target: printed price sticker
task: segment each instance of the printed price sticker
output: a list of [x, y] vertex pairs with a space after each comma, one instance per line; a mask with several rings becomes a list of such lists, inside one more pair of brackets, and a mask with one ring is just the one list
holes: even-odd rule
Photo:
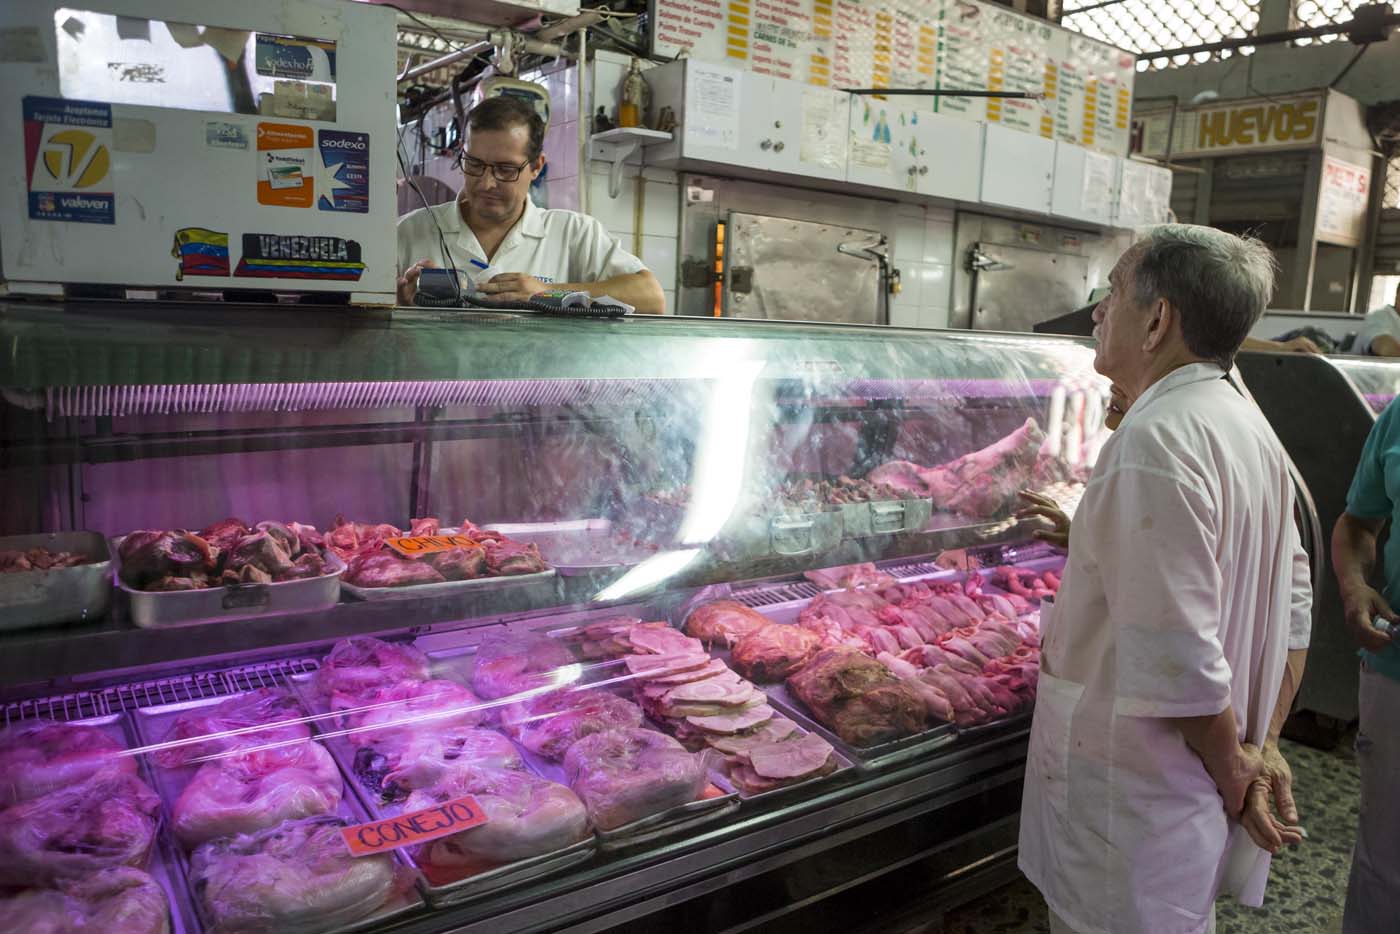
[[387, 539], [385, 543], [391, 548], [406, 557], [414, 557], [451, 550], [455, 548], [471, 548], [480, 546], [466, 535], [454, 534], [450, 535], [418, 536]]
[[341, 833], [352, 857], [371, 856], [406, 846], [418, 844], [460, 832], [486, 823], [489, 819], [473, 796], [464, 796], [441, 804], [393, 817], [342, 828]]

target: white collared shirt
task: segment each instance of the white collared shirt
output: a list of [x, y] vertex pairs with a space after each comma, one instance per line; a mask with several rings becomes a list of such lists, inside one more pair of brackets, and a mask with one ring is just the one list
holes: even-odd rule
[[1193, 363], [1161, 379], [1136, 400], [1103, 450], [1075, 516], [1069, 562], [1053, 606], [1042, 611], [1042, 666], [1024, 788], [1019, 863], [1058, 914], [1086, 934], [1198, 934], [1205, 929], [1215, 893], [1222, 888], [1257, 906], [1267, 874], [1268, 856], [1227, 821], [1214, 783], [1169, 718], [1209, 716], [1233, 705], [1241, 740], [1262, 744], [1278, 694], [1290, 639], [1307, 616], [1311, 595], [1293, 516], [1293, 487], [1282, 448], [1260, 411], [1226, 384], [1219, 366]]
[[469, 272], [489, 265], [494, 271], [525, 273], [546, 282], [593, 282], [645, 270], [640, 260], [622, 248], [597, 219], [579, 213], [560, 209], [542, 210], [527, 199], [523, 216], [504, 238], [493, 257], [488, 258], [470, 227], [463, 221], [456, 200], [408, 213], [397, 222], [398, 265], [400, 273], [418, 261], [428, 258], [444, 269], [450, 265], [442, 251], [438, 226], [458, 270]]

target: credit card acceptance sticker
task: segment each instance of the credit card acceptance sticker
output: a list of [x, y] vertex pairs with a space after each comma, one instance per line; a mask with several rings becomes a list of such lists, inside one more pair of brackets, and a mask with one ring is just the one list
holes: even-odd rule
[[314, 182], [316, 151], [312, 128], [294, 125], [260, 122], [256, 130], [258, 162], [257, 199], [260, 204], [304, 208], [311, 208], [314, 202], [315, 188]]

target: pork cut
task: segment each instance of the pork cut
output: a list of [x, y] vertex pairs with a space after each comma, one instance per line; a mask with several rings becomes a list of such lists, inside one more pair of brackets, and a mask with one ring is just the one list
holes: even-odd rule
[[489, 571], [485, 550], [480, 547], [457, 547], [449, 550], [428, 555], [424, 560], [446, 580], [452, 581], [477, 579], [488, 575]]
[[703, 716], [687, 716], [685, 719], [688, 724], [706, 733], [725, 734], [736, 734], [750, 730], [772, 719], [775, 713], [772, 707], [766, 704], [761, 703], [732, 713]]
[[0, 573], [16, 573], [28, 571], [45, 571], [67, 568], [95, 562], [97, 559], [79, 553], [62, 551], [55, 552], [43, 547], [35, 547], [25, 550], [0, 550]]
[[642, 711], [635, 703], [601, 690], [571, 690], [555, 692], [532, 698], [506, 706], [501, 715], [502, 727], [526, 749], [547, 759], [558, 761], [562, 759], [571, 745], [586, 736], [611, 729], [640, 727], [643, 719]]
[[741, 603], [731, 600], [719, 600], [698, 607], [691, 611], [684, 624], [685, 632], [708, 645], [731, 646], [741, 637], [769, 623], [768, 618]]
[[184, 846], [191, 847], [216, 837], [253, 832], [277, 825], [285, 820], [330, 814], [339, 806], [343, 790], [339, 772], [330, 754], [318, 743], [308, 741], [293, 745], [235, 753], [200, 766], [171, 809], [175, 833]]
[[755, 774], [761, 778], [778, 781], [803, 780], [835, 769], [834, 749], [828, 742], [815, 734], [809, 733], [799, 738], [757, 745], [740, 754]]
[[804, 666], [821, 647], [821, 639], [798, 625], [771, 623], [747, 633], [738, 640], [731, 653], [731, 663], [737, 671], [758, 683], [770, 683], [782, 681], [790, 674]]
[[393, 857], [389, 854], [352, 858], [339, 832], [344, 822], [337, 817], [319, 817], [286, 822], [255, 834], [218, 838], [199, 847], [191, 854], [191, 885], [219, 934], [305, 934], [337, 928], [372, 914], [397, 891]]
[[216, 567], [216, 557], [208, 542], [193, 533], [181, 531], [151, 531], [143, 530], [128, 534], [117, 548], [121, 562], [121, 578], [130, 588], [139, 589], [168, 576], [188, 576], [194, 572], [213, 573]]
[[504, 697], [530, 690], [567, 686], [578, 674], [576, 661], [566, 646], [558, 640], [536, 633], [501, 631], [488, 634], [478, 649], [472, 673], [472, 686], [479, 696], [491, 699]]
[[925, 468], [907, 461], [891, 461], [870, 472], [868, 479], [931, 498], [937, 509], [988, 519], [1002, 513], [1014, 502], [1017, 492], [1029, 484], [1044, 435], [1034, 419], [1028, 418], [1017, 430], [985, 448], [938, 466]]
[[459, 773], [439, 783], [411, 794], [403, 806], [408, 813], [471, 794], [487, 817], [487, 822], [459, 833], [429, 841], [415, 849], [415, 858], [425, 865], [439, 867], [479, 867], [508, 863], [550, 853], [577, 843], [589, 837], [588, 813], [578, 796], [567, 787], [522, 771], [477, 768]]
[[223, 583], [256, 582], [268, 582], [291, 570], [292, 560], [287, 550], [286, 537], [274, 537], [269, 531], [259, 531], [237, 540], [224, 557], [222, 577]]
[[162, 740], [162, 746], [151, 755], [155, 763], [163, 768], [174, 768], [233, 749], [264, 744], [299, 741], [310, 738], [310, 727], [304, 722], [305, 714], [300, 704], [281, 688], [263, 688], [233, 697], [216, 705], [189, 711], [178, 716]]
[[503, 538], [499, 540], [484, 539], [480, 542], [484, 548], [487, 563], [491, 572], [499, 576], [511, 576], [543, 572], [550, 569], [534, 543], [522, 543]]
[[663, 623], [645, 623], [632, 628], [627, 635], [633, 651], [666, 656], [699, 654], [704, 652], [704, 647], [699, 640], [685, 635], [679, 631]]
[[353, 768], [363, 785], [378, 795], [385, 802], [401, 801], [412, 791], [439, 783], [462, 771], [481, 768], [516, 770], [526, 767], [519, 752], [509, 739], [492, 729], [469, 727], [452, 729], [426, 730], [394, 735], [356, 750]]
[[708, 746], [731, 757], [743, 753], [756, 746], [780, 742], [798, 733], [798, 726], [789, 719], [775, 715], [752, 732], [727, 735], [719, 735], [708, 738]]
[[197, 534], [212, 546], [221, 552], [229, 549], [239, 540], [253, 531], [249, 524], [236, 517], [230, 517], [211, 524], [200, 530]]
[[407, 681], [428, 679], [430, 666], [426, 656], [414, 646], [404, 643], [389, 643], [370, 637], [350, 637], [337, 642], [316, 672], [315, 683], [318, 693], [325, 698], [333, 698], [338, 695], [352, 698], [373, 689]]
[[80, 783], [101, 772], [136, 775], [136, 759], [126, 754], [124, 746], [96, 727], [40, 720], [21, 723], [0, 731], [0, 806], [7, 806]]
[[24, 801], [0, 811], [0, 885], [37, 885], [62, 877], [80, 876], [116, 866], [144, 866], [154, 839], [159, 799], [139, 778], [124, 772], [100, 771], [86, 780]]
[[167, 934], [170, 930], [170, 909], [165, 890], [147, 873], [136, 868], [120, 867], [95, 872], [81, 877], [57, 880], [51, 889], [30, 889], [0, 900], [0, 915], [9, 931], [31, 934], [84, 934], [88, 932], [107, 932], [111, 934]]
[[804, 572], [804, 577], [824, 590], [831, 590], [848, 587], [853, 588], [881, 588], [895, 583], [895, 579], [881, 571], [871, 562]]
[[925, 726], [925, 705], [916, 692], [904, 684], [879, 662], [853, 649], [838, 647], [822, 650], [804, 667], [788, 678], [787, 686], [811, 711], [815, 717], [845, 741], [857, 746], [870, 746], [899, 739], [922, 731]]
[[442, 582], [446, 580], [443, 574], [426, 561], [403, 558], [390, 551], [361, 552], [350, 559], [342, 580], [354, 586], [368, 588], [390, 588]]
[[582, 800], [594, 825], [602, 830], [612, 830], [632, 822], [696, 800], [705, 786], [705, 763], [702, 757], [689, 752], [675, 739], [651, 730], [633, 728], [606, 731], [585, 737], [572, 745], [565, 756], [564, 769], [570, 786]]

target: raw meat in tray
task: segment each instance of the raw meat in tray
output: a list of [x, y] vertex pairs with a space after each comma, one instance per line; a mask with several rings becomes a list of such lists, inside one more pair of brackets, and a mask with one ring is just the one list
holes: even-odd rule
[[393, 525], [353, 522], [337, 516], [334, 526], [326, 536], [327, 545], [346, 561], [345, 583], [362, 588], [388, 588], [540, 573], [551, 570], [535, 545], [515, 541], [496, 531], [481, 528], [465, 519], [457, 529], [444, 529], [439, 519], [430, 517], [412, 520], [407, 536], [415, 537], [451, 534], [469, 539], [470, 543], [410, 558], [389, 547], [386, 541], [406, 536], [404, 531]]
[[716, 645], [731, 646], [742, 637], [768, 624], [768, 618], [754, 610], [734, 600], [718, 600], [698, 606], [688, 615], [684, 626], [685, 632], [711, 646]]
[[41, 720], [20, 723], [0, 731], [0, 806], [7, 806], [83, 782], [102, 770], [135, 776], [137, 771], [136, 759], [123, 754], [126, 747], [98, 727]]
[[339, 817], [325, 816], [284, 822], [251, 834], [241, 834], [212, 840], [195, 849], [190, 858], [190, 881], [214, 932], [278, 932], [284, 934], [329, 930], [373, 914], [402, 888], [392, 855], [352, 858], [339, 832], [345, 822]]
[[315, 677], [316, 692], [336, 708], [338, 697], [344, 706], [353, 706], [354, 698], [371, 690], [396, 684], [405, 681], [429, 679], [429, 662], [426, 656], [411, 645], [390, 643], [370, 637], [352, 637], [338, 642], [324, 660]]
[[136, 530], [124, 536], [118, 548], [123, 583], [136, 590], [160, 592], [203, 589], [231, 584], [280, 582], [318, 577], [333, 573], [323, 556], [323, 539], [313, 526], [264, 520], [253, 527], [236, 518], [228, 518], [196, 532], [185, 530]]
[[244, 746], [290, 742], [310, 738], [310, 730], [300, 704], [283, 689], [264, 688], [233, 697], [211, 708], [193, 710], [178, 716], [162, 741], [163, 746], [151, 754], [153, 762], [163, 768], [175, 768]]

